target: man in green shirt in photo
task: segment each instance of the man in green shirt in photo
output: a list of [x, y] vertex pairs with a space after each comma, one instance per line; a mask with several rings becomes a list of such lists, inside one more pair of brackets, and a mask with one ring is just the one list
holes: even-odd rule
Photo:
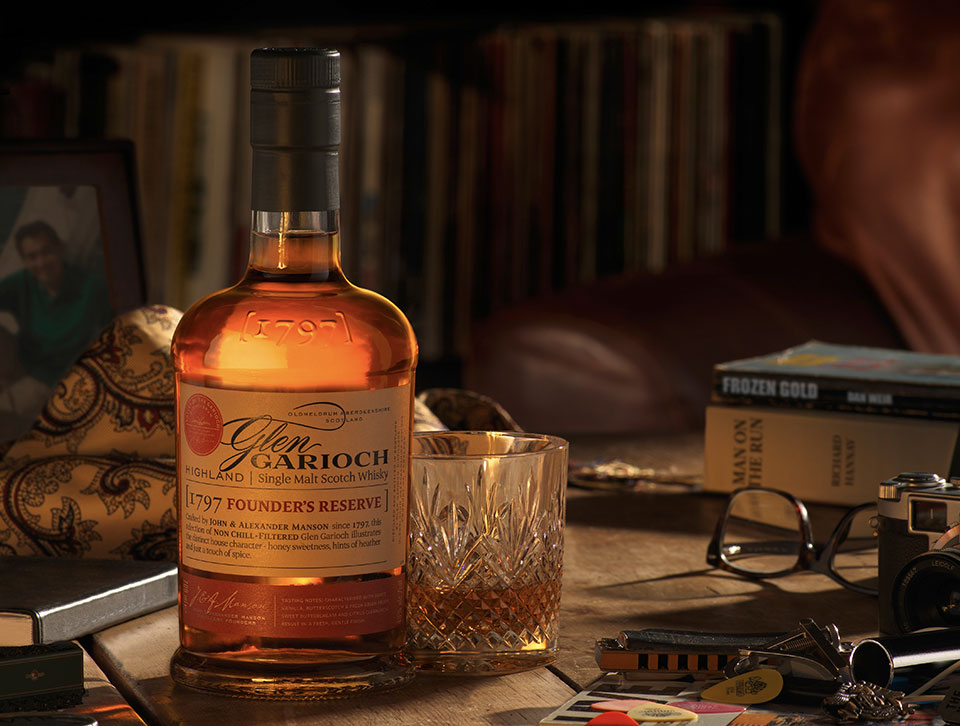
[[16, 321], [17, 331], [0, 334], [0, 356], [5, 364], [0, 367], [0, 412], [11, 420], [6, 427], [0, 419], [0, 439], [9, 436], [9, 429], [22, 429], [38, 412], [49, 396], [51, 389], [90, 343], [113, 320], [109, 294], [102, 272], [81, 269], [64, 260], [64, 243], [49, 224], [40, 220], [23, 225], [15, 231], [14, 239], [24, 267], [0, 280], [0, 311], [10, 313]]

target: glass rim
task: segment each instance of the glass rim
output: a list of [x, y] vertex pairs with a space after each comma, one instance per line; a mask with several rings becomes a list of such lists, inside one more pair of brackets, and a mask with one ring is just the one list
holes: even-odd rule
[[547, 442], [547, 446], [534, 451], [469, 453], [427, 452], [414, 452], [411, 445], [411, 455], [412, 459], [431, 460], [462, 460], [507, 459], [542, 456], [569, 449], [569, 442], [560, 436], [516, 431], [452, 430], [413, 431], [413, 438], [418, 439], [430, 437], [441, 438], [448, 438], [456, 436], [466, 436], [476, 438], [494, 438], [520, 440], [541, 441]]

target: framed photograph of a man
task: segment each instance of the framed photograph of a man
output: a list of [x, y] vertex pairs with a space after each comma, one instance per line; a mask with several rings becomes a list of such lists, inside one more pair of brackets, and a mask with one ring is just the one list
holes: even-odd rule
[[0, 441], [12, 440], [29, 428], [63, 375], [114, 317], [144, 303], [144, 287], [138, 225], [132, 145], [122, 142], [17, 143], [0, 145]]

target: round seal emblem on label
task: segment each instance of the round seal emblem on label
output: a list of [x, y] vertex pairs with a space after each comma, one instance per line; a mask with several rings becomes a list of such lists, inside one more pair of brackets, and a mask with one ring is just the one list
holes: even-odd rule
[[187, 401], [184, 408], [183, 421], [184, 437], [187, 444], [193, 453], [199, 456], [204, 456], [213, 452], [220, 443], [223, 432], [223, 421], [221, 412], [214, 401], [202, 394], [194, 394]]

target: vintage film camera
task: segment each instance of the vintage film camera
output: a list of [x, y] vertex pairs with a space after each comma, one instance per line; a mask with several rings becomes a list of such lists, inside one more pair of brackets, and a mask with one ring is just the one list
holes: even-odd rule
[[878, 551], [879, 631], [886, 634], [900, 634], [931, 627], [960, 625], [960, 485], [929, 472], [908, 472], [880, 483], [878, 499]]

